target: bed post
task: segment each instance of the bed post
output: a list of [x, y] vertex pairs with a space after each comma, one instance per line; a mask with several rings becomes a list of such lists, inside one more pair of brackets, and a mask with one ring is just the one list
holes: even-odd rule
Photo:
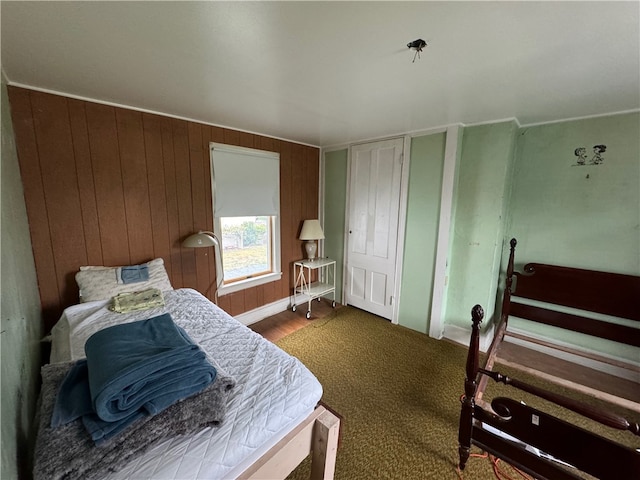
[[334, 478], [339, 437], [340, 419], [327, 409], [318, 419], [314, 427], [314, 432], [312, 449], [311, 480], [322, 480]]
[[472, 330], [466, 365], [465, 393], [461, 400], [461, 412], [459, 430], [459, 466], [460, 470], [464, 469], [470, 454], [473, 419], [473, 412], [475, 404], [474, 399], [476, 391], [476, 379], [478, 372], [478, 368], [480, 325], [484, 315], [484, 311], [480, 305], [475, 305], [471, 311], [472, 319]]
[[502, 321], [506, 324], [510, 311], [510, 302], [512, 291], [513, 274], [514, 270], [514, 264], [515, 248], [517, 244], [517, 240], [513, 237], [510, 241], [510, 254], [506, 274], [505, 289], [501, 309], [501, 323]]
[[[510, 241], [510, 253], [506, 273], [505, 288], [502, 301], [500, 320], [488, 352], [484, 367], [489, 371], [493, 366], [497, 352], [497, 347], [502, 341], [504, 334], [506, 330], [510, 311], [510, 303], [512, 291], [514, 264], [515, 248], [517, 244], [517, 240], [513, 237]], [[478, 385], [478, 394], [477, 399], [481, 400], [487, 384], [487, 377], [482, 375], [477, 379]]]

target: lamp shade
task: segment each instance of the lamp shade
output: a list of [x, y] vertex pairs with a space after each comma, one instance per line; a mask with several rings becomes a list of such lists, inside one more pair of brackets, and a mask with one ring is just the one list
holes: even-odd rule
[[195, 248], [202, 247], [210, 247], [215, 246], [218, 242], [214, 235], [201, 231], [191, 235], [185, 239], [182, 243], [183, 247]]
[[299, 238], [301, 240], [312, 240], [325, 239], [324, 234], [318, 219], [312, 219], [310, 220], [305, 220], [302, 227]]

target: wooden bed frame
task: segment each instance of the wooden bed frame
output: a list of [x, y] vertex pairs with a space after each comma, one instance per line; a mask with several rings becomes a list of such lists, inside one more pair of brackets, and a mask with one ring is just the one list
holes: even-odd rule
[[[640, 435], [640, 425], [621, 416], [503, 375], [493, 370], [504, 337], [508, 334], [508, 319], [510, 315], [638, 347], [640, 343], [640, 329], [553, 310], [558, 305], [640, 322], [640, 277], [556, 266], [530, 263], [524, 267], [524, 273], [514, 272], [514, 253], [517, 242], [512, 240], [500, 321], [483, 367], [479, 367], [479, 349], [480, 327], [484, 313], [478, 304], [472, 310], [472, 332], [466, 367], [465, 392], [462, 401], [459, 434], [460, 470], [464, 469], [473, 444], [539, 479], [576, 479], [581, 477], [558, 463], [526, 450], [522, 444], [530, 445], [589, 474], [602, 479], [634, 478], [640, 471], [640, 452], [624, 446], [509, 398], [494, 398], [490, 405], [481, 399], [489, 378], [545, 399], [609, 427]], [[540, 372], [539, 377], [571, 387], [625, 407], [640, 407], [637, 403], [573, 384]], [[512, 301], [512, 295], [545, 303], [543, 307]], [[539, 372], [529, 367], [511, 365], [535, 375]], [[637, 370], [637, 366], [616, 362], [616, 366]], [[563, 351], [585, 356], [583, 352], [562, 347]], [[526, 338], [530, 341], [552, 347], [550, 343]], [[607, 357], [597, 357], [599, 361], [612, 362]]]
[[339, 440], [341, 417], [321, 400], [312, 413], [296, 426], [237, 477], [238, 480], [261, 479], [285, 479], [306, 457], [311, 456], [311, 465], [310, 480], [332, 480], [334, 477]]
[[338, 445], [340, 418], [320, 404], [306, 420], [301, 423], [239, 476], [236, 480], [261, 479], [275, 479], [284, 478], [290, 473], [311, 453], [311, 480], [329, 480], [334, 478], [336, 457]]
[[[636, 276], [534, 263], [525, 264], [523, 273], [514, 270], [516, 238], [510, 240], [510, 253], [507, 268], [500, 320], [488, 352], [484, 368], [490, 371], [499, 356], [504, 337], [511, 337], [554, 350], [595, 361], [628, 371], [636, 380], [640, 379], [640, 367], [636, 364], [622, 361], [549, 342], [529, 335], [510, 331], [508, 320], [512, 316], [640, 348], [640, 277]], [[516, 364], [501, 358], [502, 363], [533, 374], [555, 383], [570, 387], [609, 402], [640, 413], [640, 404], [637, 399], [631, 401], [596, 388], [574, 383], [531, 367]], [[570, 314], [561, 311], [563, 306], [627, 320], [635, 326], [630, 326], [594, 319], [578, 313]], [[479, 378], [477, 399], [481, 400], [488, 378]], [[526, 300], [544, 302], [544, 306], [531, 306]]]

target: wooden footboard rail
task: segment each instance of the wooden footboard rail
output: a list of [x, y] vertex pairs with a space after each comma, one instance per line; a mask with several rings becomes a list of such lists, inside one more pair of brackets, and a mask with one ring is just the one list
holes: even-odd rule
[[488, 371], [481, 368], [479, 372], [491, 378], [498, 383], [502, 383], [532, 394], [561, 406], [593, 420], [615, 429], [622, 430], [627, 430], [640, 437], [640, 425], [612, 412], [606, 411], [578, 401], [574, 399], [543, 389], [504, 375], [496, 371]]
[[[491, 410], [485, 408], [475, 402], [478, 375], [484, 375], [497, 381], [543, 398], [612, 428], [628, 431], [640, 436], [640, 425], [621, 416], [523, 382], [478, 367], [480, 326], [483, 316], [483, 309], [477, 304], [472, 310], [472, 332], [466, 365], [465, 393], [462, 399], [459, 433], [459, 469], [464, 470], [472, 444], [508, 462], [527, 473], [541, 479], [580, 479], [566, 464], [602, 479], [634, 478], [640, 470], [640, 452], [617, 443], [571, 424], [509, 398], [496, 398], [491, 403]], [[567, 462], [563, 467], [557, 460]]]

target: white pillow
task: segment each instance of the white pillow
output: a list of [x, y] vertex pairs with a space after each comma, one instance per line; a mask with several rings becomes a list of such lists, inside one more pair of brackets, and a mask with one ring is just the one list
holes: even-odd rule
[[91, 266], [81, 266], [79, 271], [76, 275], [76, 281], [80, 290], [80, 303], [101, 300], [107, 300], [119, 294], [156, 288], [162, 291], [174, 290], [164, 267], [164, 262], [162, 258], [158, 258], [146, 263], [148, 267], [149, 277], [147, 281], [125, 284], [118, 284], [116, 272], [119, 267]]

